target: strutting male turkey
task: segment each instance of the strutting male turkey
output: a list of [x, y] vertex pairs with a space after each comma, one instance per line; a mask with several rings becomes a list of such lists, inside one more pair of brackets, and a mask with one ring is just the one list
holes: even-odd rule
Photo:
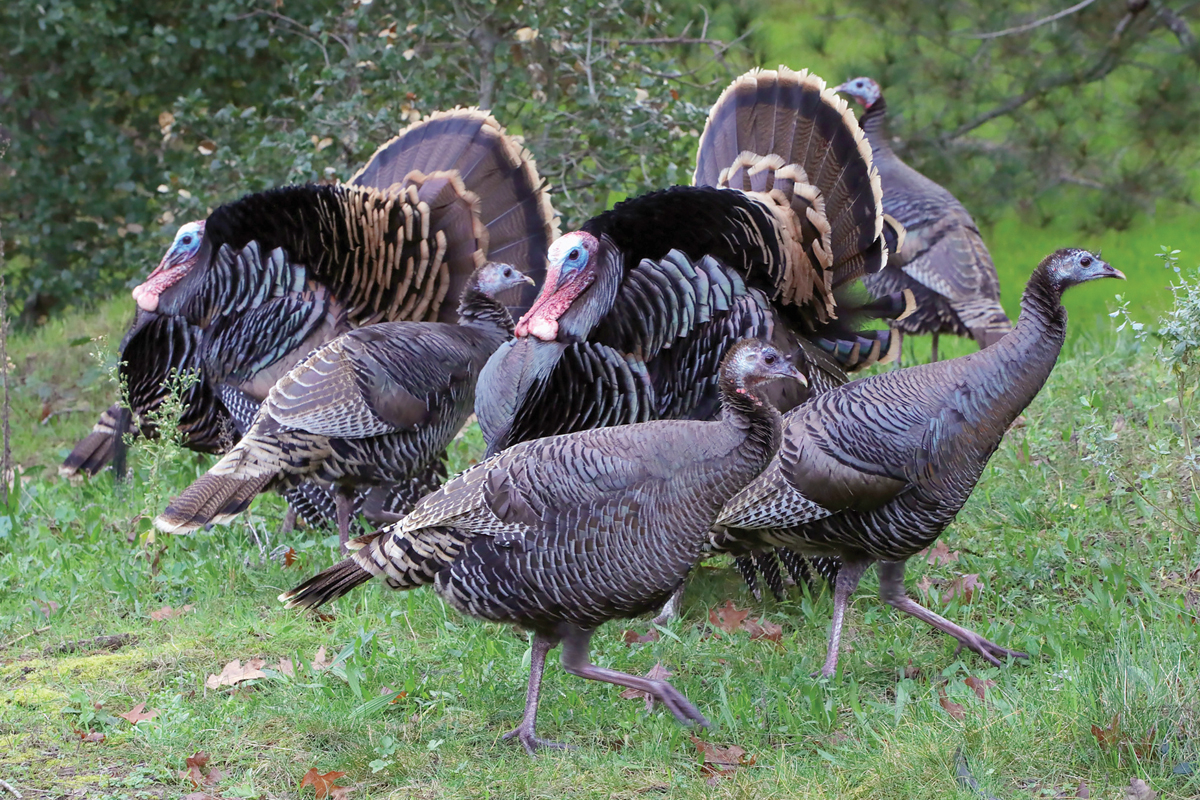
[[834, 675], [846, 605], [867, 566], [879, 562], [880, 599], [948, 634], [996, 666], [1007, 656], [1023, 657], [924, 608], [905, 594], [903, 580], [906, 559], [934, 542], [963, 507], [1009, 426], [1036, 396], [1054, 367], [1065, 338], [1067, 317], [1060, 295], [1069, 287], [1100, 278], [1125, 276], [1086, 250], [1062, 249], [1045, 258], [1032, 274], [1021, 303], [1022, 312], [1014, 330], [995, 345], [968, 356], [892, 372], [847, 384], [815, 397], [786, 415], [781, 449], [767, 469], [724, 508], [713, 536], [718, 548], [784, 546], [808, 555], [840, 558], [834, 594], [834, 611], [824, 675]]
[[[625, 201], [553, 243], [543, 290], [517, 326], [517, 338], [501, 347], [485, 367], [477, 394], [476, 412], [490, 455], [526, 439], [585, 429], [657, 419], [709, 419], [718, 411], [716, 365], [734, 342], [745, 336], [763, 337], [791, 355], [819, 391], [846, 381], [846, 371], [895, 357], [897, 340], [890, 331], [856, 331], [857, 314], [838, 304], [837, 293], [862, 276], [878, 272], [886, 261], [879, 182], [866, 141], [849, 107], [816, 76], [783, 68], [778, 71], [755, 70], [736, 79], [715, 103], [700, 141], [693, 186], [678, 186]], [[907, 308], [899, 294], [856, 312], [895, 317]], [[774, 400], [786, 410], [805, 396], [790, 386]]]
[[578, 676], [637, 689], [662, 702], [681, 723], [708, 724], [700, 712], [667, 682], [642, 678], [590, 664], [589, 643], [595, 629], [608, 620], [639, 615], [660, 606], [697, 562], [720, 507], [765, 468], [779, 444], [781, 417], [768, 400], [767, 386], [778, 378], [804, 378], [776, 348], [751, 339], [729, 349], [719, 373], [720, 416], [714, 421], [659, 421], [579, 432], [520, 443], [470, 468], [421, 501], [405, 519], [355, 543], [362, 547], [351, 557], [280, 597], [291, 606], [315, 606], [340, 596], [377, 575], [395, 590], [431, 584], [452, 606], [475, 617], [519, 625], [535, 633], [524, 720], [504, 738], [517, 737], [531, 754], [540, 746], [562, 747], [536, 737], [535, 724], [545, 655], [561, 641], [563, 669]]
[[[197, 371], [202, 377], [186, 394], [182, 426], [189, 448], [223, 453], [238, 437], [221, 396], [230, 386], [259, 403], [276, 382], [312, 350], [350, 329], [386, 321], [455, 321], [455, 304], [471, 274], [488, 259], [512, 263], [538, 281], [544, 272], [546, 250], [556, 234], [554, 214], [532, 158], [487, 114], [476, 109], [455, 109], [413, 124], [379, 149], [347, 184], [291, 186], [251, 195], [219, 208], [205, 220], [184, 225], [161, 263], [134, 292], [139, 316], [122, 347], [121, 379], [128, 384], [132, 416], [115, 404], [64, 462], [60, 472], [94, 474], [108, 464], [123, 432], [155, 433], [149, 415], [167, 394], [165, 379], [174, 371]], [[532, 289], [518, 307], [528, 306]]]
[[907, 165], [893, 152], [886, 130], [887, 106], [879, 85], [868, 77], [858, 77], [835, 88], [858, 101], [865, 108], [860, 123], [870, 143], [882, 183], [884, 212], [902, 225], [904, 232], [884, 269], [865, 280], [868, 288], [877, 295], [912, 289], [918, 306], [915, 313], [892, 323], [897, 330], [914, 334], [931, 333], [933, 361], [937, 360], [939, 333], [970, 337], [982, 348], [992, 345], [1011, 330], [1011, 324], [1000, 304], [1000, 288], [995, 266], [973, 218], [949, 191]]
[[[476, 271], [463, 292], [455, 324], [433, 322], [383, 322], [346, 333], [316, 351], [273, 386], [247, 433], [229, 453], [167, 506], [154, 523], [167, 533], [188, 533], [212, 522], [225, 522], [245, 510], [256, 495], [269, 488], [291, 486], [304, 479], [336, 487], [337, 521], [343, 552], [348, 541], [352, 500], [366, 487], [389, 488], [429, 473], [472, 411], [478, 374], [497, 347], [512, 336], [513, 321], [502, 300], [511, 292], [529, 286], [533, 281], [508, 264], [490, 263]], [[368, 517], [378, 520], [384, 515], [367, 512]]]

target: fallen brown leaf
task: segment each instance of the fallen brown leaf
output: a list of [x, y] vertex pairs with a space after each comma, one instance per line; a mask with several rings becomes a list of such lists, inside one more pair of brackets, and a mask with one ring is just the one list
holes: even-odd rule
[[[647, 693], [633, 688], [628, 688], [620, 693], [620, 698], [630, 700], [644, 699], [647, 711], [652, 710], [655, 701], [653, 697]], [[661, 662], [657, 662], [650, 670], [645, 677], [650, 680], [665, 680], [671, 676], [673, 672], [665, 667]]]
[[294, 666], [291, 659], [283, 658], [281, 656], [277, 669], [280, 674], [290, 677], [295, 677], [295, 673]]
[[53, 601], [37, 602], [38, 610], [47, 618], [51, 617], [60, 607], [59, 603]]
[[161, 712], [153, 708], [145, 710], [146, 703], [144, 701], [135, 705], [130, 711], [116, 715], [125, 719], [135, 726], [141, 721], [153, 719]]
[[1076, 792], [1075, 797], [1079, 800], [1088, 800], [1090, 797], [1090, 791], [1086, 782], [1081, 782]]
[[288, 547], [283, 555], [283, 559], [285, 567], [289, 567], [292, 566], [296, 559], [296, 553], [293, 547]]
[[330, 794], [330, 800], [346, 800], [354, 790], [352, 787], [346, 787], [334, 786]]
[[326, 656], [326, 649], [324, 645], [320, 646], [311, 663], [312, 671], [322, 671], [328, 668], [331, 665]]
[[266, 677], [265, 673], [260, 670], [265, 665], [265, 661], [259, 658], [250, 659], [244, 667], [239, 659], [235, 659], [227, 664], [219, 675], [214, 674], [207, 676], [206, 685], [209, 689], [217, 689], [223, 686], [233, 686], [241, 682], [253, 679]]
[[331, 771], [322, 775], [316, 768], [311, 768], [303, 777], [300, 785], [301, 789], [310, 785], [314, 787], [316, 800], [321, 800], [332, 797], [332, 793], [338, 790], [344, 790], [345, 788], [334, 785], [334, 781], [347, 774], [341, 771]]
[[996, 685], [995, 681], [988, 679], [981, 679], [973, 676], [969, 676], [963, 681], [969, 688], [973, 689], [981, 701], [986, 699], [986, 695], [987, 689]]
[[1101, 748], [1107, 751], [1116, 747], [1122, 738], [1122, 734], [1120, 730], [1119, 713], [1114, 716], [1110, 726], [1106, 728], [1102, 728], [1094, 724], [1091, 727], [1091, 731], [1097, 740]]
[[934, 566], [942, 565], [957, 562], [960, 555], [958, 551], [950, 551], [948, 547], [944, 541], [939, 539], [933, 546], [924, 551], [927, 555], [927, 563]]
[[99, 743], [105, 741], [106, 736], [103, 732], [81, 731], [76, 728], [75, 732], [83, 743]]
[[748, 618], [742, 623], [742, 628], [749, 632], [752, 640], [767, 640], [776, 643], [781, 643], [782, 635], [782, 626], [761, 618]]
[[737, 608], [731, 600], [727, 600], [724, 605], [709, 610], [709, 620], [712, 625], [728, 633], [732, 633], [741, 628], [742, 623], [749, 614], [749, 610]]
[[944, 687], [939, 686], [939, 703], [948, 714], [953, 718], [960, 721], [965, 720], [965, 714], [963, 706], [950, 700], [945, 691]]
[[628, 646], [635, 643], [648, 643], [658, 641], [660, 637], [659, 631], [655, 628], [651, 628], [644, 634], [639, 635], [635, 630], [626, 630], [623, 635], [624, 641]]
[[1158, 793], [1152, 790], [1145, 782], [1135, 777], [1131, 779], [1130, 785], [1126, 790], [1126, 800], [1156, 800]]
[[979, 574], [966, 574], [952, 580], [943, 594], [942, 599], [947, 602], [957, 596], [965, 603], [970, 603], [980, 587]]
[[916, 587], [923, 601], [928, 601], [929, 593], [933, 584], [931, 579], [927, 576], [922, 576], [918, 581]]
[[194, 605], [188, 604], [178, 609], [174, 609], [169, 605], [155, 611], [149, 613], [150, 620], [159, 621], [176, 618], [195, 609]]
[[202, 751], [198, 751], [192, 756], [185, 759], [185, 769], [180, 773], [180, 777], [190, 779], [195, 787], [198, 788], [206, 784], [205, 777], [202, 769], [207, 763], [209, 759], [209, 755]]
[[691, 740], [702, 755], [703, 761], [701, 769], [703, 774], [710, 775], [706, 783], [711, 786], [716, 786], [721, 778], [731, 778], [739, 766], [752, 766], [756, 759], [752, 756], [747, 758], [744, 748], [734, 745], [727, 747], [720, 747], [691, 735]]

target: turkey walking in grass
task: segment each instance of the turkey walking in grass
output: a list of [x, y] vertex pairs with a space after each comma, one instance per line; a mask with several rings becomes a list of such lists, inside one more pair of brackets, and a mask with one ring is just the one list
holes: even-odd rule
[[886, 103], [878, 84], [868, 77], [858, 77], [834, 89], [856, 99], [866, 109], [859, 121], [870, 143], [876, 168], [882, 181], [884, 213], [898, 221], [904, 230], [885, 268], [864, 280], [870, 290], [878, 296], [911, 288], [916, 298], [916, 312], [891, 324], [899, 331], [915, 334], [932, 334], [932, 361], [938, 361], [938, 338], [941, 333], [970, 337], [982, 348], [990, 346], [1011, 330], [1011, 324], [1000, 304], [1000, 289], [996, 270], [978, 229], [969, 213], [949, 191], [907, 165], [893, 153], [886, 131]]
[[[699, 145], [693, 186], [677, 186], [625, 201], [554, 242], [542, 291], [517, 327], [516, 338], [499, 349], [482, 374], [475, 409], [490, 455], [526, 439], [655, 419], [710, 419], [718, 412], [717, 365], [733, 343], [746, 336], [767, 339], [791, 356], [819, 391], [845, 382], [847, 371], [887, 360], [897, 352], [891, 331], [858, 330], [859, 315], [895, 317], [909, 310], [910, 292], [855, 310], [838, 301], [841, 289], [882, 268], [888, 256], [883, 239], [879, 184], [867, 142], [846, 103], [813, 74], [755, 70], [735, 80], [714, 104]], [[786, 410], [803, 396], [786, 386], [774, 400]]]
[[698, 710], [667, 682], [638, 677], [590, 664], [589, 643], [596, 628], [608, 620], [637, 616], [660, 607], [697, 561], [720, 507], [766, 467], [779, 443], [781, 417], [768, 400], [768, 387], [779, 378], [805, 379], [776, 348], [750, 339], [730, 349], [719, 371], [721, 414], [714, 421], [660, 421], [585, 431], [521, 443], [475, 465], [420, 502], [405, 519], [357, 542], [361, 550], [281, 597], [290, 606], [314, 607], [340, 596], [377, 575], [396, 590], [433, 583], [450, 605], [471, 616], [523, 626], [535, 634], [524, 721], [505, 738], [516, 736], [531, 754], [540, 746], [560, 747], [537, 737], [534, 730], [545, 654], [561, 642], [563, 668], [574, 675], [637, 689], [662, 702], [681, 723], [708, 724]]
[[961, 358], [900, 370], [854, 382], [815, 397], [786, 415], [781, 449], [768, 468], [723, 509], [713, 539], [719, 549], [786, 547], [814, 556], [836, 556], [842, 560], [835, 584], [833, 621], [822, 675], [834, 675], [846, 605], [867, 566], [879, 562], [880, 599], [948, 634], [996, 666], [1008, 656], [1023, 657], [949, 621], [918, 604], [904, 593], [903, 579], [906, 559], [934, 542], [963, 507], [1009, 426], [1037, 395], [1055, 365], [1065, 338], [1067, 315], [1060, 296], [1069, 287], [1100, 278], [1125, 278], [1119, 271], [1085, 250], [1062, 249], [1047, 257], [1034, 271], [1023, 296], [1021, 317], [1013, 331], [994, 346]]
[[512, 291], [528, 287], [533, 281], [508, 264], [488, 264], [472, 274], [458, 307], [458, 323], [416, 322], [380, 323], [347, 333], [314, 352], [273, 387], [245, 437], [220, 461], [170, 504], [154, 522], [161, 531], [173, 533], [190, 532], [211, 522], [226, 522], [245, 509], [257, 494], [269, 488], [293, 486], [303, 479], [337, 487], [337, 521], [343, 552], [348, 538], [351, 503], [355, 491], [370, 486], [384, 488], [423, 476], [440, 463], [445, 448], [470, 415], [479, 371], [498, 346], [512, 336], [513, 322], [502, 300]]
[[[218, 208], [206, 220], [184, 224], [162, 262], [133, 293], [139, 308], [137, 325], [122, 346], [121, 378], [129, 387], [131, 414], [114, 405], [64, 462], [60, 472], [95, 474], [111, 460], [123, 433], [155, 434], [150, 414], [168, 394], [167, 377], [174, 372], [195, 371], [201, 380], [183, 397], [185, 445], [206, 452], [223, 453], [238, 438], [220, 396], [229, 385], [260, 403], [277, 380], [313, 350], [350, 329], [387, 321], [455, 321], [455, 306], [471, 273], [489, 259], [511, 263], [537, 280], [544, 270], [545, 251], [557, 232], [548, 194], [531, 157], [485, 111], [458, 108], [418, 122], [378, 149], [366, 166], [346, 184], [291, 186], [246, 196]], [[534, 293], [530, 288], [517, 307], [527, 306]]]

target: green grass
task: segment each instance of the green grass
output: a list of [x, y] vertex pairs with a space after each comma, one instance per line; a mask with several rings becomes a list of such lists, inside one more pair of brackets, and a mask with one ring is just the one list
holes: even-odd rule
[[[922, 625], [880, 606], [869, 575], [849, 614], [842, 674], [827, 684], [808, 677], [821, 663], [831, 605], [826, 592], [756, 605], [724, 562], [701, 568], [690, 584], [683, 615], [657, 643], [625, 645], [622, 629], [648, 630], [647, 621], [605, 626], [594, 640], [597, 663], [640, 674], [660, 661], [674, 671], [673, 681], [716, 725], [703, 739], [743, 747], [755, 762], [710, 786], [688, 733], [663, 712], [622, 698], [614, 687], [573, 679], [552, 662], [547, 674], [539, 731], [579, 749], [532, 760], [500, 735], [518, 722], [523, 705], [528, 639], [510, 628], [465, 619], [427, 590], [398, 595], [373, 584], [334, 605], [332, 620], [284, 611], [274, 596], [334, 561], [332, 536], [304, 530], [285, 540], [297, 556], [290, 568], [270, 558], [283, 508], [277, 497], [262, 498], [250, 516], [261, 550], [244, 521], [187, 538], [151, 538], [148, 519], [169, 495], [201, 472], [208, 461], [163, 447], [135, 447], [132, 484], [115, 488], [108, 476], [74, 486], [47, 471], [110, 400], [103, 370], [75, 339], [102, 329], [114, 340], [125, 312], [119, 299], [90, 317], [65, 320], [13, 339], [16, 455], [27, 471], [16, 516], [0, 516], [0, 776], [29, 796], [166, 797], [190, 793], [183, 759], [202, 749], [223, 773], [218, 797], [312, 797], [298, 785], [309, 768], [344, 771], [356, 798], [561, 797], [581, 798], [718, 797], [979, 798], [955, 781], [955, 754], [962, 750], [985, 793], [1008, 799], [1053, 796], [1086, 781], [1093, 797], [1120, 798], [1133, 775], [1144, 779], [1164, 798], [1196, 797], [1200, 777], [1174, 774], [1176, 764], [1200, 761], [1200, 622], [1200, 563], [1193, 527], [1197, 518], [1181, 474], [1166, 373], [1150, 353], [1094, 330], [1074, 339], [1043, 392], [997, 452], [970, 502], [944, 538], [960, 561], [936, 567], [914, 558], [907, 585], [948, 616], [1034, 658], [995, 670]], [[730, 598], [784, 627], [780, 645], [712, 633], [706, 611]], [[204, 681], [232, 659], [264, 658], [267, 676], [233, 691], [207, 689]], [[1104, 751], [1090, 730], [1117, 715], [1132, 744], [1154, 734], [1150, 748]], [[983, 587], [970, 605], [939, 600], [937, 593], [959, 574], [979, 574]], [[60, 643], [123, 633], [136, 638], [119, 649], [55, 653]], [[161, 713], [136, 727], [114, 716], [143, 701]], [[969, 675], [997, 682], [982, 703], [964, 682]], [[88, 406], [38, 425], [45, 395], [52, 408]], [[153, 622], [148, 614], [165, 606], [194, 608], [180, 618]], [[323, 645], [336, 666], [316, 673], [307, 667]], [[1118, 481], [1085, 457], [1097, 452], [1126, 477]], [[478, 451], [477, 435], [457, 446], [456, 466]], [[964, 708], [961, 722], [940, 705], [941, 693]], [[75, 730], [103, 732], [103, 743], [82, 743]], [[407, 693], [394, 704], [380, 701], [383, 687]], [[281, 657], [296, 664], [294, 677], [278, 671]]]

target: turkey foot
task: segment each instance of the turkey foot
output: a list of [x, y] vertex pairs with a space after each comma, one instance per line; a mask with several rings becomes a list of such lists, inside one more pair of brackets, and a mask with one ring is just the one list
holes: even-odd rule
[[525, 710], [522, 721], [517, 727], [503, 735], [503, 740], [518, 738], [530, 756], [535, 756], [538, 749], [575, 749], [568, 745], [543, 739], [535, 735], [536, 720], [540, 693], [540, 687], [547, 653], [558, 644], [557, 638], [535, 634], [532, 645], [531, 663]]
[[844, 618], [849, 599], [857, 587], [866, 569], [872, 562], [866, 559], [855, 561], [843, 560], [837, 576], [834, 593], [834, 607], [826, 660], [820, 672], [812, 673], [811, 677], [819, 677], [832, 678], [836, 671]]
[[582, 678], [610, 683], [644, 692], [667, 708], [681, 724], [686, 726], [694, 724], [707, 728], [711, 727], [710, 723], [693, 704], [668, 682], [660, 680], [653, 680], [597, 666], [589, 662], [589, 643], [594, 631], [563, 624], [563, 648], [561, 663], [566, 671]]
[[653, 618], [652, 622], [657, 625], [664, 625], [676, 619], [680, 616], [681, 607], [684, 588], [684, 584], [682, 581], [661, 609], [658, 615]]
[[994, 643], [972, 631], [959, 626], [924, 607], [906, 595], [903, 584], [905, 562], [879, 562], [880, 598], [898, 610], [911, 615], [933, 627], [955, 638], [959, 643], [956, 654], [965, 646], [978, 654], [995, 667], [1003, 666], [1003, 658], [1028, 658], [1027, 654], [1005, 648]]

